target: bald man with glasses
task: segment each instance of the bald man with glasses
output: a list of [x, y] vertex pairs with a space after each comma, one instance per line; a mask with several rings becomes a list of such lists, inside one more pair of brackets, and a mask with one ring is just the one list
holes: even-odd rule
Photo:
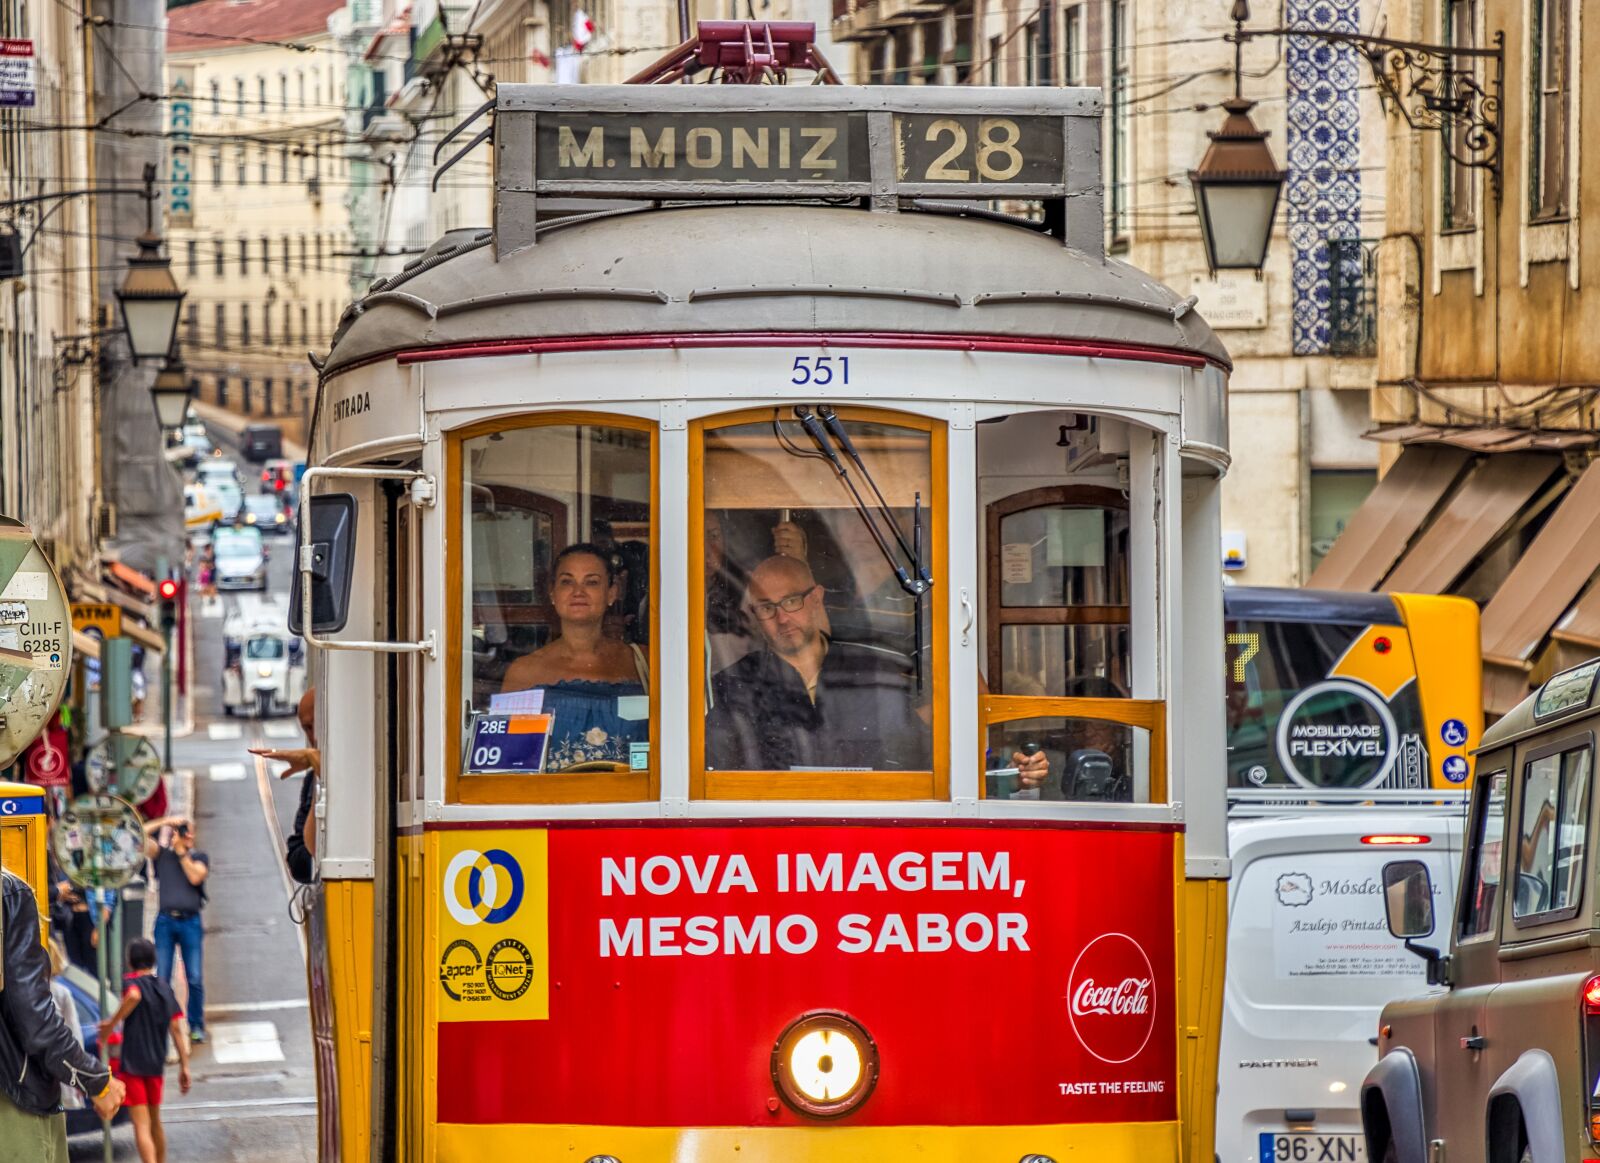
[[744, 607], [764, 644], [715, 675], [706, 732], [707, 764], [715, 770], [928, 770], [931, 766], [931, 731], [915, 711], [915, 687], [909, 660], [889, 651], [830, 640], [822, 592], [805, 561], [782, 555], [768, 558], [751, 572]]

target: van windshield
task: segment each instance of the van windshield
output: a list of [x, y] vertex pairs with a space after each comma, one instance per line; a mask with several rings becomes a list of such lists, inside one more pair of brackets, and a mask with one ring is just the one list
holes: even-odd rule
[[[1266, 857], [1250, 862], [1239, 882], [1229, 920], [1229, 986], [1251, 1007], [1337, 1008], [1377, 1006], [1425, 987], [1424, 963], [1388, 933], [1382, 893], [1382, 868], [1392, 849], [1351, 852], [1314, 852]], [[1435, 917], [1450, 917], [1454, 877], [1446, 851], [1418, 853], [1408, 849], [1405, 856], [1422, 859], [1429, 867], [1435, 895]]]

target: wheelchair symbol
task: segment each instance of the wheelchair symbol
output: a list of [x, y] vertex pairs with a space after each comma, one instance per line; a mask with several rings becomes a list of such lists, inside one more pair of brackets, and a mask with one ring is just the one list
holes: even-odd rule
[[1445, 721], [1441, 728], [1441, 738], [1446, 745], [1454, 747], [1461, 746], [1467, 741], [1468, 733], [1464, 723], [1460, 720], [1452, 718]]

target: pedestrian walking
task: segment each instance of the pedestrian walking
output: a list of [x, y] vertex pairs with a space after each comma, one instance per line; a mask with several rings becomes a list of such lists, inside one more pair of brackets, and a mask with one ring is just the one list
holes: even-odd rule
[[125, 1087], [104, 1064], [86, 1053], [56, 1007], [50, 988], [50, 962], [40, 938], [40, 921], [32, 887], [12, 873], [0, 869], [0, 1138], [6, 1163], [68, 1163], [65, 1118], [60, 1106], [60, 1086], [69, 1085], [91, 1097], [97, 1114], [108, 1121], [120, 1108]]
[[128, 944], [124, 992], [118, 1010], [98, 1024], [101, 1038], [105, 1040], [120, 1023], [123, 1033], [117, 1075], [127, 1089], [125, 1101], [133, 1126], [141, 1163], [166, 1163], [166, 1141], [160, 1114], [169, 1034], [174, 1038], [179, 1058], [179, 1084], [182, 1095], [189, 1093], [191, 1082], [188, 1045], [176, 1027], [184, 1015], [169, 984], [151, 973], [156, 963], [156, 947], [142, 937]]
[[171, 985], [175, 955], [181, 955], [188, 989], [187, 1012], [190, 1040], [197, 1043], [207, 1041], [204, 1016], [203, 937], [202, 911], [207, 901], [205, 882], [209, 874], [209, 856], [197, 848], [193, 822], [180, 817], [158, 820], [146, 825], [146, 854], [155, 863], [159, 910], [153, 925], [157, 977]]

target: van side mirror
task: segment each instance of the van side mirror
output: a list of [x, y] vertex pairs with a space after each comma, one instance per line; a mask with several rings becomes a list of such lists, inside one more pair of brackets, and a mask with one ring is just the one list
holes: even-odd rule
[[[311, 496], [304, 511], [310, 526], [309, 538], [305, 538], [297, 522], [295, 541], [297, 553], [291, 593], [289, 629], [298, 636], [304, 633], [303, 576], [309, 572], [311, 583], [311, 631], [317, 635], [336, 633], [346, 626], [353, 575], [357, 521], [357, 501], [350, 493]], [[305, 540], [309, 540], [309, 551], [301, 548]]]
[[1431, 936], [1435, 929], [1433, 889], [1428, 868], [1424, 862], [1417, 860], [1387, 862], [1383, 870], [1383, 888], [1388, 928], [1392, 935], [1403, 940], [1406, 949], [1426, 961], [1426, 977], [1429, 985], [1449, 985], [1448, 960], [1437, 948], [1416, 944], [1416, 939]]

